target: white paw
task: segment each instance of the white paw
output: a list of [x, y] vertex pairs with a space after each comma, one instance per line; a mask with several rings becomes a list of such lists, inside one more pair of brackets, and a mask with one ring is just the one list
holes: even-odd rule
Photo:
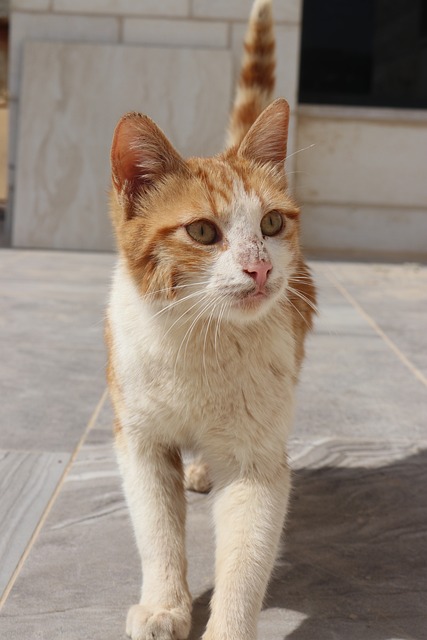
[[209, 492], [212, 487], [212, 484], [209, 473], [209, 466], [205, 463], [193, 463], [185, 467], [185, 488], [192, 491], [203, 493]]
[[133, 640], [185, 640], [189, 634], [191, 623], [191, 617], [190, 613], [182, 609], [176, 608], [170, 610], [164, 609], [160, 609], [154, 610], [138, 604], [131, 607], [128, 612], [126, 626], [126, 634]]

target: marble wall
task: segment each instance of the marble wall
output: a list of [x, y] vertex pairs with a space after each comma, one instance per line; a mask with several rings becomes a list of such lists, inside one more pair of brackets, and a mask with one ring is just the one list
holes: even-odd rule
[[[108, 180], [106, 165], [112, 128], [120, 109], [152, 110], [169, 136], [183, 135], [175, 141], [184, 154], [194, 141], [205, 155], [222, 142], [226, 116], [240, 64], [242, 41], [252, 0], [26, 0], [11, 0], [10, 98], [9, 111], [9, 190], [8, 225], [13, 220], [12, 242], [16, 246], [101, 249], [112, 247], [111, 233], [105, 211]], [[299, 105], [297, 93], [302, 0], [274, 0], [277, 46], [277, 95], [285, 96], [292, 109], [288, 164], [291, 185], [303, 207], [302, 229], [304, 246], [312, 253], [344, 256], [425, 258], [427, 251], [427, 198], [425, 172], [425, 153], [427, 137], [427, 111]], [[73, 45], [56, 60], [53, 53], [48, 67], [36, 71], [32, 55], [23, 56], [27, 42], [42, 41]], [[147, 57], [149, 88], [140, 79], [136, 84], [128, 70], [124, 49], [137, 49]], [[125, 66], [116, 66], [114, 80], [118, 87], [100, 88], [98, 74], [106, 74], [113, 58]], [[191, 78], [171, 48], [192, 59], [191, 51], [201, 53]], [[83, 43], [102, 45], [97, 55], [89, 52], [87, 64], [81, 61]], [[84, 84], [70, 71], [74, 54], [84, 72]], [[188, 113], [205, 111], [203, 121], [196, 121], [191, 135]], [[65, 149], [88, 149], [83, 163]], [[155, 71], [166, 60], [174, 63], [167, 73]], [[224, 73], [208, 77], [219, 59]], [[139, 63], [131, 63], [133, 77], [138, 77]], [[105, 101], [103, 110], [97, 107], [96, 94]], [[181, 131], [176, 122], [187, 122]], [[118, 99], [122, 90], [128, 99]], [[175, 76], [182, 78], [181, 90]], [[62, 78], [65, 67], [70, 77]]]
[[228, 52], [197, 49], [159, 49], [124, 46], [46, 43], [35, 42], [27, 44], [24, 57], [24, 71], [18, 154], [13, 241], [17, 246], [107, 250], [113, 248], [107, 202], [109, 183], [109, 152], [113, 130], [120, 116], [127, 111], [143, 111], [154, 119], [184, 156], [216, 153], [220, 151], [227, 119], [231, 84], [231, 64]]
[[302, 150], [295, 156], [296, 174], [296, 190], [303, 207], [302, 223], [304, 244], [309, 249], [319, 252], [374, 256], [423, 258], [427, 253], [427, 182], [426, 178], [427, 114], [421, 112], [378, 109], [360, 109], [341, 107], [313, 107], [299, 106], [296, 148]]
[[[11, 24], [9, 182], [9, 220], [13, 246], [105, 250], [113, 246], [106, 204], [109, 180], [108, 155], [114, 125], [122, 113], [133, 109], [148, 113], [158, 122], [183, 154], [208, 154], [221, 150], [236, 77], [240, 66], [243, 39], [251, 4], [249, 0], [206, 1], [200, 0], [35, 0], [11, 0]], [[277, 95], [284, 95], [295, 112], [297, 99], [297, 77], [301, 0], [282, 0], [275, 3], [278, 48]], [[294, 115], [289, 149], [292, 154], [296, 120]]]

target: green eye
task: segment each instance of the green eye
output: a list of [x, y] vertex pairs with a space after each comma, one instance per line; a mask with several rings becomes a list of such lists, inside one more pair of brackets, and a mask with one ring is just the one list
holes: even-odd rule
[[186, 228], [187, 232], [192, 239], [199, 243], [206, 245], [210, 245], [215, 243], [220, 240], [220, 235], [219, 231], [216, 226], [212, 223], [208, 221], [204, 220], [200, 220], [187, 225]]
[[284, 220], [282, 215], [277, 211], [271, 211], [264, 216], [261, 221], [261, 231], [264, 236], [274, 236], [278, 234], [282, 229], [284, 225]]

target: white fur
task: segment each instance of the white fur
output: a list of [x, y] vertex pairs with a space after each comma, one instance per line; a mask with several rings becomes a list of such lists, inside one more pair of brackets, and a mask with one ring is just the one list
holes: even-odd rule
[[[278, 238], [263, 239], [259, 229], [260, 204], [255, 196], [246, 195], [237, 187], [232, 223], [226, 230], [229, 247], [203, 276], [193, 278], [190, 289], [181, 289], [175, 302], [156, 303], [149, 295], [142, 298], [123, 260], [119, 261], [114, 278], [108, 314], [113, 346], [112, 359], [121, 399], [116, 411], [123, 432], [118, 441], [118, 456], [144, 571], [141, 601], [128, 612], [127, 633], [135, 640], [185, 638], [189, 633], [191, 602], [185, 575], [184, 535], [185, 503], [182, 472], [170, 451], [192, 447], [209, 464], [216, 493], [214, 512], [217, 540], [215, 592], [205, 640], [253, 640], [256, 636], [256, 622], [277, 549], [287, 505], [290, 483], [286, 457], [286, 443], [293, 413], [293, 389], [296, 376], [295, 347], [290, 317], [277, 302], [285, 296], [290, 260]], [[252, 259], [272, 260], [271, 296], [253, 311], [238, 306], [237, 297], [254, 286], [243, 265]]]

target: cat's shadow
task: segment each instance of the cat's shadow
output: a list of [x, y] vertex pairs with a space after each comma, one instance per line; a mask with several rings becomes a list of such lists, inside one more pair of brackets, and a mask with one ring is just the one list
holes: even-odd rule
[[[427, 584], [427, 449], [389, 465], [373, 468], [348, 468], [326, 467], [316, 470], [300, 470], [295, 472], [293, 497], [287, 523], [284, 549], [279, 558], [264, 606], [268, 619], [268, 609], [282, 609], [283, 630], [278, 628], [273, 636], [293, 640], [330, 640], [334, 638], [353, 640], [408, 638], [423, 640], [427, 637], [427, 617], [425, 611]], [[193, 602], [193, 627], [189, 640], [197, 640], [202, 636], [209, 614], [211, 591], [207, 591]], [[286, 611], [291, 611], [288, 625]]]

